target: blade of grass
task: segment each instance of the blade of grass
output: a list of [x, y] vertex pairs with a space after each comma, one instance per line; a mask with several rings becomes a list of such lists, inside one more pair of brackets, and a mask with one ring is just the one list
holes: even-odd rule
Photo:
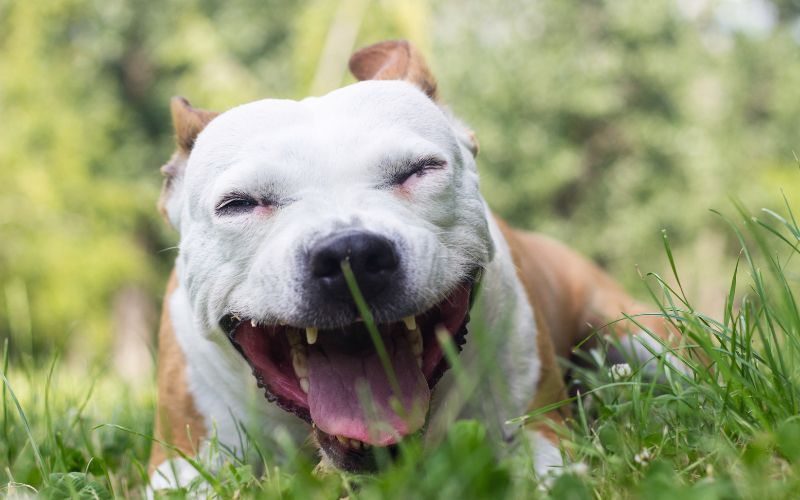
[[[3, 417], [3, 436], [6, 443], [9, 443], [9, 423], [7, 397], [7, 389], [4, 377], [2, 395]], [[4, 341], [2, 374], [5, 375], [8, 373], [9, 359], [9, 340], [7, 337]], [[10, 463], [10, 456], [7, 458]]]
[[[364, 298], [359, 288], [348, 259], [344, 259], [340, 264], [342, 270], [349, 289], [374, 345], [385, 372], [388, 378], [393, 392], [398, 401], [402, 401], [403, 395], [393, 367], [380, 334], [375, 324], [374, 319]], [[406, 410], [400, 404], [398, 409]]]
[[25, 429], [30, 444], [33, 451], [35, 460], [40, 473], [45, 483], [47, 482], [49, 475], [49, 469], [46, 463], [43, 459], [39, 448], [33, 436], [30, 424], [22, 407], [9, 381], [4, 373], [0, 374], [11, 398], [16, 407], [19, 416]]

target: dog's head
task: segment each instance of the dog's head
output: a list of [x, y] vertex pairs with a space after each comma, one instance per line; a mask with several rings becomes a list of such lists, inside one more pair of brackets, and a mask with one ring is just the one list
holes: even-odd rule
[[[269, 99], [243, 105], [220, 114], [194, 109], [182, 98], [171, 103], [179, 148], [164, 170], [167, 177], [161, 201], [162, 212], [180, 233], [179, 273], [204, 336], [229, 340], [247, 360], [270, 401], [314, 424], [316, 437], [327, 457], [340, 469], [363, 470], [372, 466], [371, 446], [389, 446], [424, 426], [432, 389], [447, 367], [440, 341], [443, 334], [459, 345], [463, 342], [474, 283], [493, 252], [474, 159], [477, 148], [471, 133], [438, 103], [437, 86], [424, 61], [406, 41], [394, 41], [370, 46], [352, 55], [350, 69], [360, 82], [321, 96], [297, 101]], [[378, 329], [371, 335], [360, 316], [343, 271], [343, 262], [348, 264]]]

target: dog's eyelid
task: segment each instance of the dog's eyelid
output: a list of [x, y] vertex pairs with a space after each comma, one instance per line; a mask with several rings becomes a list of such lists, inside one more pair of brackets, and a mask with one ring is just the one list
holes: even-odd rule
[[216, 205], [214, 210], [216, 215], [221, 216], [230, 215], [251, 210], [256, 207], [261, 206], [277, 206], [278, 202], [268, 197], [258, 197], [242, 192], [233, 192], [224, 196]]
[[417, 175], [421, 176], [428, 171], [433, 170], [439, 170], [447, 167], [447, 161], [438, 156], [432, 155], [428, 155], [413, 160], [409, 160], [400, 166], [392, 177], [388, 185], [401, 185], [412, 176]]
[[422, 157], [410, 162], [407, 169], [409, 171], [419, 170], [427, 168], [442, 168], [446, 166], [447, 162], [446, 160], [434, 155]]

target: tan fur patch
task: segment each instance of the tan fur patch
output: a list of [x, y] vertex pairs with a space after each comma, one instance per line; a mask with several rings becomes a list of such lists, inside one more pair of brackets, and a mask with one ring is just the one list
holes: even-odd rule
[[[653, 310], [633, 300], [623, 289], [595, 264], [566, 246], [546, 236], [512, 229], [504, 221], [496, 219], [511, 252], [516, 269], [533, 307], [538, 328], [537, 343], [542, 369], [536, 395], [530, 403], [529, 411], [566, 399], [563, 375], [557, 363], [557, 357], [569, 358], [574, 347], [581, 344], [598, 328], [627, 314], [634, 315]], [[673, 331], [664, 319], [656, 317], [640, 317], [635, 320], [666, 340]], [[627, 320], [617, 323], [611, 333], [616, 335], [627, 334], [640, 329], [633, 322]], [[570, 415], [566, 406], [560, 410], [548, 412], [545, 416], [557, 422]], [[551, 439], [556, 440], [555, 433], [540, 421], [530, 424]], [[677, 342], [675, 334], [671, 343]]]
[[414, 84], [433, 100], [438, 100], [437, 84], [423, 57], [419, 53], [410, 43], [404, 40], [382, 42], [363, 48], [352, 55], [349, 62], [350, 71], [359, 80], [403, 80]]
[[[166, 288], [159, 334], [159, 357], [157, 383], [158, 387], [157, 406], [155, 425], [155, 437], [172, 445], [191, 456], [195, 454], [200, 442], [207, 434], [202, 416], [197, 411], [193, 398], [188, 389], [186, 360], [176, 338], [169, 313], [169, 300], [177, 285], [177, 278], [174, 270]], [[153, 443], [148, 470], [152, 473], [158, 465], [175, 454], [156, 443]]]

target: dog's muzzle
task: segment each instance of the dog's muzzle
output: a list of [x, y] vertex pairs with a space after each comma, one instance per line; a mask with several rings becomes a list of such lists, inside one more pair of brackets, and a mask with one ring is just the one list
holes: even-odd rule
[[[477, 269], [432, 307], [391, 318], [392, 308], [385, 306], [403, 283], [399, 256], [392, 242], [375, 234], [353, 231], [325, 238], [312, 247], [308, 255], [309, 293], [325, 304], [318, 313], [318, 323], [284, 325], [280, 320], [267, 322], [230, 313], [221, 319], [220, 324], [232, 343], [249, 363], [259, 386], [264, 388], [267, 399], [314, 425], [317, 441], [336, 466], [351, 471], [368, 470], [375, 467], [371, 447], [391, 447], [405, 436], [420, 431], [426, 422], [432, 389], [449, 366], [444, 355], [443, 343], [452, 341], [459, 352], [465, 340], [474, 290], [480, 274]], [[341, 261], [347, 261], [376, 321], [377, 340], [355, 311], [354, 303], [341, 268]]]

